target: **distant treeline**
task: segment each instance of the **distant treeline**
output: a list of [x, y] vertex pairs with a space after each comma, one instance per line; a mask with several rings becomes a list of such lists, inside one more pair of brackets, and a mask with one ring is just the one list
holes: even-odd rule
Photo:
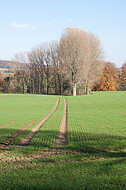
[[[16, 54], [13, 61], [17, 66], [18, 69], [15, 71], [13, 75], [9, 74], [5, 76], [1, 74], [0, 77], [0, 92], [17, 93], [22, 93], [45, 94], [75, 95], [89, 94], [91, 90], [98, 91], [102, 90], [107, 91], [126, 90], [126, 64], [124, 64], [120, 70], [114, 64], [110, 63], [105, 63], [104, 58], [104, 53], [99, 40], [97, 36], [92, 33], [87, 33], [82, 30], [74, 28], [67, 28], [62, 34], [59, 42], [51, 42], [47, 44], [42, 44], [38, 47], [34, 47], [30, 52], [26, 53], [22, 53]], [[25, 66], [22, 67], [22, 62]]]

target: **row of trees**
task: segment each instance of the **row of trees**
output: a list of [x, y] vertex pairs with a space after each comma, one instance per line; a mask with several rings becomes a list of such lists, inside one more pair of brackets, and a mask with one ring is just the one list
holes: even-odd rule
[[[100, 80], [98, 82], [92, 83], [91, 83], [90, 87], [92, 91], [126, 91], [126, 64], [125, 62], [121, 68], [117, 68], [113, 63], [107, 62], [106, 62], [104, 66], [103, 73]], [[27, 72], [23, 70], [17, 70], [14, 75], [14, 77], [12, 74], [4, 75], [1, 72], [0, 75], [0, 92], [6, 92], [27, 93], [25, 92], [30, 93], [30, 90], [29, 83], [27, 83], [27, 79], [29, 74], [28, 70]], [[52, 84], [52, 93], [54, 94], [58, 94], [60, 87], [57, 87], [56, 83], [55, 85], [56, 89], [53, 89], [54, 84]], [[43, 92], [46, 92], [47, 89], [45, 88], [44, 87]], [[67, 86], [63, 88], [66, 89], [68, 89], [68, 86]], [[68, 91], [65, 93], [67, 94]], [[44, 83], [45, 85], [45, 82]], [[46, 85], [45, 86], [46, 88]], [[50, 94], [50, 91], [49, 92]]]
[[[15, 56], [14, 61], [18, 64], [19, 62], [19, 70], [15, 73], [14, 78], [10, 85], [10, 91], [12, 92], [19, 91], [23, 93], [26, 92], [30, 93], [49, 94], [65, 94], [69, 95], [73, 94], [75, 97], [77, 93], [78, 94], [89, 94], [90, 87], [90, 83], [98, 81], [102, 73], [103, 69], [103, 51], [100, 44], [100, 40], [92, 33], [87, 33], [82, 30], [73, 28], [68, 28], [62, 33], [61, 38], [59, 42], [52, 42], [47, 44], [43, 44], [39, 46], [34, 48], [29, 52], [25, 55], [19, 54]], [[21, 69], [20, 63], [26, 63], [27, 68], [24, 70]]]
[[[59, 42], [52, 42], [47, 44], [43, 44], [37, 47], [34, 47], [29, 53], [24, 53], [16, 54], [14, 58], [14, 62], [18, 65], [18, 70], [14, 74], [13, 78], [11, 77], [7, 78], [8, 86], [8, 92], [19, 93], [25, 93], [48, 94], [59, 94], [72, 95], [76, 96], [76, 94], [89, 94], [91, 86], [93, 90], [115, 90], [106, 87], [106, 89], [102, 87], [104, 79], [101, 79], [106, 71], [104, 70], [109, 69], [109, 64], [104, 67], [104, 53], [101, 46], [100, 41], [96, 35], [92, 33], [87, 33], [82, 30], [74, 28], [67, 28], [62, 34]], [[25, 69], [21, 67], [23, 62], [25, 65]]]

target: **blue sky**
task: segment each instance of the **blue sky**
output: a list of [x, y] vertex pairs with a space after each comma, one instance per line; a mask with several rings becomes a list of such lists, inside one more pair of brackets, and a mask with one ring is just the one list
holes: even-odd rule
[[114, 63], [119, 67], [126, 61], [126, 0], [0, 0], [0, 59], [5, 59], [9, 60], [13, 58], [14, 54], [17, 53], [31, 50], [31, 48], [38, 45], [42, 43], [60, 39], [61, 34], [66, 27], [72, 27], [79, 28], [83, 30], [95, 33], [100, 39], [102, 45], [105, 52], [105, 57], [106, 61], [110, 61]]

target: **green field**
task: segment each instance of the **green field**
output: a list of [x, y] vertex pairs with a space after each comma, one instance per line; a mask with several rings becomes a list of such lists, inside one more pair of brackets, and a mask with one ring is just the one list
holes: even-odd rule
[[18, 143], [27, 136], [34, 127], [43, 119], [53, 111], [58, 98], [57, 96], [29, 95], [9, 94], [3, 98], [3, 94], [0, 98], [0, 126], [1, 126], [15, 119], [13, 123], [0, 129], [0, 143], [1, 143], [18, 130], [32, 121], [37, 120], [34, 124], [19, 135], [14, 140], [9, 146], [9, 150], [0, 150], [0, 190], [7, 189], [7, 190], [18, 189], [39, 189], [101, 189], [126, 189], [126, 109], [126, 92], [95, 92], [90, 95], [71, 97], [67, 96], [68, 132], [68, 144], [62, 148], [58, 148], [55, 144], [58, 140], [64, 109], [64, 100], [62, 96], [60, 96], [60, 102], [56, 111], [46, 122], [32, 140], [29, 146], [21, 148], [18, 148]]
[[25, 131], [24, 130], [25, 135], [29, 133], [30, 130], [34, 127], [44, 118], [51, 112], [52, 112], [57, 100], [57, 97], [55, 96], [51, 96], [31, 95], [15, 95], [9, 94], [4, 98], [0, 97], [0, 126], [1, 126], [10, 121], [14, 120], [16, 121], [12, 124], [0, 129], [0, 143], [2, 143], [7, 137], [11, 135], [18, 130], [29, 123], [34, 120], [38, 120], [32, 126]]
[[67, 98], [68, 102], [68, 112], [69, 134], [69, 143], [68, 147], [71, 148], [78, 150], [78, 149], [86, 151], [86, 148], [89, 153], [89, 148], [91, 152], [93, 152], [99, 150], [105, 151], [110, 150], [120, 150], [125, 148], [126, 146], [126, 93], [124, 92], [96, 92], [98, 93], [93, 93], [93, 95], [87, 96], [69, 97]]

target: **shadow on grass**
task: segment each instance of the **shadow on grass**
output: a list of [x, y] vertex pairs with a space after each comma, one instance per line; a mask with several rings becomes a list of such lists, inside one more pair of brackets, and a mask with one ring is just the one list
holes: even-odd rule
[[[53, 130], [46, 130], [42, 129], [36, 134], [29, 145], [21, 150], [22, 152], [26, 147], [27, 151], [34, 150], [48, 149], [52, 150], [53, 149], [57, 150], [59, 149], [65, 151], [75, 152], [84, 153], [88, 153], [92, 154], [97, 153], [105, 153], [113, 157], [114, 156], [115, 157], [126, 156], [126, 152], [120, 151], [124, 149], [125, 149], [126, 141], [126, 137], [117, 135], [110, 135], [102, 133], [101, 134], [93, 133], [82, 133], [76, 132], [78, 133], [73, 132], [69, 132], [68, 135], [68, 143], [66, 146], [62, 147], [59, 148], [57, 143], [56, 145], [56, 139], [58, 143], [58, 141], [59, 131]], [[23, 132], [14, 139], [15, 140], [11, 142], [11, 144], [15, 144], [17, 145], [24, 137], [30, 133], [30, 130], [28, 130]], [[3, 140], [4, 138], [7, 140], [7, 134], [11, 134], [11, 135], [17, 131], [15, 130], [10, 129], [10, 131], [7, 129], [2, 129], [2, 133], [0, 133], [0, 137], [1, 135]], [[1, 142], [0, 145], [2, 144]]]
[[[30, 156], [31, 155], [38, 154], [38, 152], [47, 154], [46, 158], [33, 159], [31, 164], [31, 160], [26, 167], [24, 159], [24, 163], [20, 166], [19, 162], [14, 164], [19, 164], [19, 167], [13, 168], [14, 163], [11, 163], [11, 167], [8, 169], [9, 165], [5, 166], [8, 168], [0, 170], [2, 171], [0, 179], [2, 189], [24, 189], [29, 190], [44, 189], [52, 190], [55, 189], [75, 189], [79, 190], [84, 189], [125, 189], [124, 171], [125, 161], [126, 152], [119, 151], [125, 147], [126, 138], [116, 135], [99, 134], [85, 133], [84, 136], [80, 133], [75, 134], [74, 132], [68, 133], [68, 143], [65, 147], [61, 148], [56, 147], [55, 143], [59, 133], [59, 131], [51, 130], [46, 130], [42, 129], [35, 135], [31, 142], [29, 146], [18, 149], [17, 153]], [[21, 134], [17, 137], [13, 143], [17, 143], [26, 136], [26, 132]], [[118, 150], [118, 152], [111, 152], [111, 150]], [[2, 134], [7, 133], [6, 128]], [[16, 132], [15, 130], [11, 131], [12, 134]], [[27, 133], [31, 132], [28, 129]], [[52, 151], [55, 154], [51, 154]]]

